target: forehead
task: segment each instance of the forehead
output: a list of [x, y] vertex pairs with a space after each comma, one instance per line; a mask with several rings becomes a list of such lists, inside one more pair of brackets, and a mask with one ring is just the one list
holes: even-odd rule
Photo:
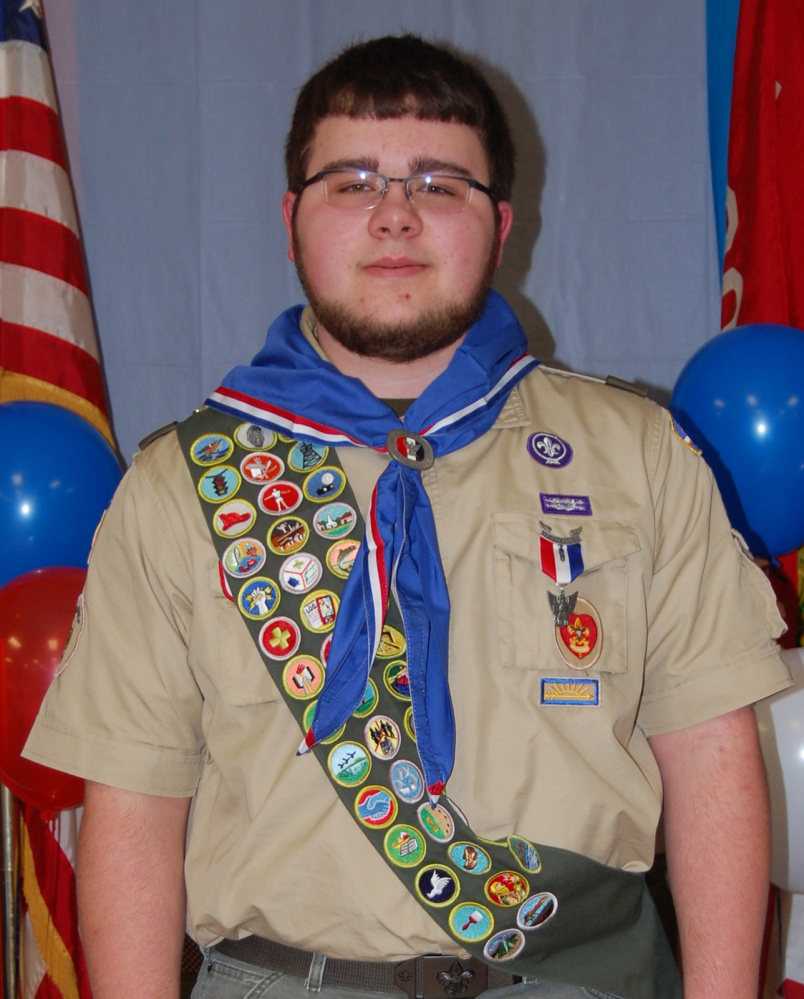
[[396, 176], [418, 169], [436, 169], [440, 166], [459, 168], [482, 182], [489, 182], [488, 161], [477, 131], [473, 127], [459, 123], [424, 120], [411, 116], [389, 119], [330, 116], [319, 122], [311, 144], [307, 174], [311, 175], [334, 165], [354, 165]]

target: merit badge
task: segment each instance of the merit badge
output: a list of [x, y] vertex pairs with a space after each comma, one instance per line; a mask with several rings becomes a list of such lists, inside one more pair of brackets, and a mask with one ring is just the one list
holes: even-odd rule
[[223, 537], [238, 537], [247, 533], [255, 523], [257, 514], [252, 504], [242, 499], [233, 499], [221, 506], [213, 515], [213, 526], [217, 534]]
[[467, 842], [457, 842], [449, 847], [449, 858], [457, 867], [466, 872], [475, 875], [480, 875], [486, 872], [491, 866], [489, 855], [479, 845]]
[[288, 662], [283, 671], [283, 685], [288, 694], [292, 697], [299, 700], [306, 700], [316, 695], [322, 687], [324, 678], [324, 670], [321, 663], [313, 656], [303, 654], [293, 658]]
[[332, 635], [327, 635], [322, 642], [319, 654], [322, 662], [326, 665], [328, 661], [330, 651], [332, 643]]
[[450, 929], [457, 938], [469, 942], [484, 940], [494, 928], [493, 914], [484, 906], [473, 903], [464, 903], [455, 907], [451, 912], [449, 918]]
[[342, 470], [335, 466], [324, 466], [309, 474], [305, 480], [303, 486], [305, 496], [313, 502], [321, 503], [334, 499], [342, 492], [346, 484], [346, 478]]
[[576, 599], [565, 626], [559, 627], [557, 621], [554, 633], [557, 646], [565, 662], [573, 669], [582, 670], [590, 669], [598, 660], [602, 651], [603, 643], [602, 625], [596, 608], [588, 601], [575, 595]]
[[329, 450], [327, 446], [300, 441], [293, 446], [288, 455], [288, 465], [297, 472], [308, 472], [318, 467], [325, 460]]
[[391, 626], [386, 624], [383, 628], [380, 640], [376, 654], [377, 657], [385, 659], [398, 657], [404, 654], [406, 647], [406, 641], [403, 634], [399, 631]]
[[[314, 701], [305, 708], [302, 719], [303, 727], [305, 732], [309, 730], [312, 724], [317, 702]], [[346, 727], [344, 723], [334, 734], [321, 741], [321, 745], [329, 745], [337, 742], [342, 736]]]
[[574, 452], [568, 443], [556, 435], [545, 432], [537, 432], [528, 437], [527, 448], [529, 455], [540, 464], [547, 467], [564, 467], [571, 462]]
[[353, 529], [356, 523], [356, 514], [354, 509], [346, 503], [337, 502], [329, 504], [316, 513], [313, 522], [313, 526], [317, 534], [326, 538], [339, 538], [348, 535]]
[[540, 493], [540, 498], [542, 510], [545, 514], [553, 514], [575, 516], [592, 516], [592, 511], [589, 496]]
[[236, 578], [245, 578], [254, 574], [260, 570], [264, 564], [267, 552], [264, 545], [255, 538], [244, 538], [233, 542], [225, 551], [222, 560], [222, 565], [228, 574]]
[[279, 478], [284, 473], [284, 463], [279, 457], [266, 452], [255, 452], [246, 456], [240, 463], [240, 470], [244, 477], [250, 481], [259, 484], [267, 483]]
[[489, 878], [484, 887], [485, 896], [493, 903], [502, 907], [509, 907], [517, 905], [525, 899], [529, 892], [529, 886], [524, 877], [514, 871], [503, 871]]
[[270, 549], [277, 554], [289, 555], [301, 549], [307, 541], [310, 533], [308, 524], [303, 520], [297, 517], [283, 517], [275, 522], [268, 533], [267, 540]]
[[558, 904], [556, 896], [548, 892], [542, 892], [528, 898], [519, 909], [517, 916], [517, 925], [524, 930], [532, 930], [544, 924], [556, 913]]
[[270, 658], [276, 660], [284, 660], [289, 658], [297, 652], [301, 639], [301, 633], [299, 627], [292, 619], [285, 617], [276, 617], [268, 621], [263, 625], [259, 635], [259, 645], [262, 652]]
[[239, 472], [231, 466], [225, 465], [220, 465], [215, 467], [201, 477], [198, 484], [198, 491], [202, 498], [211, 503], [222, 503], [237, 493], [241, 483], [241, 478]]
[[371, 714], [378, 702], [378, 693], [376, 685], [372, 679], [368, 679], [366, 688], [362, 700], [354, 712], [354, 716], [361, 718]]
[[431, 467], [434, 462], [433, 448], [429, 441], [422, 437], [403, 429], [396, 429], [389, 432], [386, 442], [387, 449], [389, 456], [399, 463], [407, 467], [423, 470]]
[[396, 817], [398, 806], [393, 794], [386, 788], [378, 785], [370, 785], [361, 790], [355, 800], [355, 811], [359, 821], [366, 826], [373, 828], [382, 828], [392, 823]]
[[418, 872], [415, 883], [417, 895], [427, 904], [438, 907], [447, 905], [459, 894], [460, 884], [455, 874], [448, 868], [438, 865], [429, 865]]
[[400, 824], [389, 829], [384, 838], [384, 851], [389, 860], [397, 866], [405, 868], [416, 867], [424, 859], [426, 852], [426, 844], [421, 831], [410, 825]]
[[302, 622], [311, 631], [321, 633], [329, 631], [334, 627], [338, 609], [339, 599], [332, 591], [322, 589], [313, 591], [301, 605]]
[[419, 801], [424, 793], [424, 778], [418, 767], [413, 763], [407, 760], [395, 760], [390, 769], [390, 778], [394, 791], [401, 800], [409, 804], [413, 804]]
[[244, 423], [239, 425], [235, 431], [234, 436], [237, 441], [245, 450], [269, 450], [276, 444], [277, 436], [275, 432], [252, 423]]
[[524, 933], [517, 929], [506, 929], [495, 934], [484, 947], [483, 954], [489, 960], [501, 962], [510, 960], [516, 957], [524, 947], [525, 941]]
[[403, 720], [404, 727], [410, 738], [415, 742], [416, 740], [413, 713], [413, 708], [411, 707], [407, 708], [404, 715]]
[[377, 758], [389, 760], [394, 758], [398, 753], [401, 742], [401, 736], [399, 728], [395, 722], [387, 716], [376, 715], [369, 720], [364, 729], [364, 734], [369, 751]]
[[333, 779], [338, 783], [344, 786], [357, 786], [365, 780], [371, 770], [371, 761], [364, 747], [352, 742], [343, 742], [334, 747], [331, 751], [328, 758], [328, 769]]
[[440, 804], [433, 806], [427, 802], [418, 807], [418, 819], [425, 832], [434, 840], [442, 842], [449, 842], [454, 834], [454, 822], [448, 811]]
[[526, 872], [531, 873], [538, 873], [541, 869], [541, 860], [538, 852], [534, 845], [522, 837], [512, 835], [508, 837], [507, 844], [510, 851]]
[[383, 680], [386, 687], [393, 696], [400, 700], [410, 701], [410, 689], [407, 668], [407, 663], [403, 660], [396, 660], [386, 665], [383, 674]]
[[600, 705], [599, 680], [595, 678], [586, 678], [582, 680], [542, 677], [540, 683], [540, 704], [545, 705], [590, 705], [595, 706]]
[[197, 439], [192, 445], [190, 452], [192, 460], [197, 464], [202, 466], [213, 465], [226, 460], [235, 448], [231, 439], [224, 435], [212, 434], [205, 434]]
[[263, 487], [260, 492], [258, 498], [259, 505], [263, 511], [269, 514], [276, 515], [292, 511], [302, 503], [302, 492], [296, 484], [286, 480], [278, 480]]
[[279, 572], [280, 585], [288, 592], [306, 593], [318, 584], [323, 573], [323, 569], [320, 561], [316, 556], [305, 553], [301, 553], [290, 556], [283, 562]]
[[670, 413], [668, 415], [674, 432], [685, 445], [694, 453], [699, 456], [701, 455], [701, 451], [693, 442], [686, 432]]
[[326, 557], [327, 566], [334, 575], [344, 579], [348, 577], [353, 566], [360, 544], [357, 539], [347, 539], [334, 542], [328, 550]]
[[242, 613], [248, 618], [255, 620], [261, 620], [267, 618], [278, 606], [280, 599], [280, 594], [277, 584], [272, 580], [266, 577], [257, 576], [243, 584], [238, 594], [237, 603]]

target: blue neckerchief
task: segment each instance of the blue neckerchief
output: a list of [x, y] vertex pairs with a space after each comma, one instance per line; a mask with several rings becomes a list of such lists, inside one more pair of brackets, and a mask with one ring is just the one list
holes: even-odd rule
[[[321, 358], [300, 332], [301, 305], [284, 312], [270, 327], [265, 345], [250, 365], [234, 368], [207, 401], [209, 406], [256, 422], [295, 439], [333, 446], [360, 446], [386, 452], [389, 431], [405, 428], [429, 442], [436, 458], [468, 445], [492, 427], [514, 385], [540, 362], [528, 355], [526, 337], [512, 311], [498, 294], [490, 292], [483, 315], [470, 329], [446, 370], [427, 387], [401, 420], [356, 378], [344, 376], [329, 362]], [[377, 482], [366, 522], [365, 536], [343, 590], [327, 664], [325, 681], [305, 743], [309, 747], [327, 738], [343, 725], [361, 701], [380, 639], [390, 588], [398, 599], [406, 631], [408, 671], [416, 741], [431, 799], [439, 796], [453, 767], [455, 730], [448, 684], [448, 644], [449, 602], [431, 507], [418, 470], [392, 460]]]

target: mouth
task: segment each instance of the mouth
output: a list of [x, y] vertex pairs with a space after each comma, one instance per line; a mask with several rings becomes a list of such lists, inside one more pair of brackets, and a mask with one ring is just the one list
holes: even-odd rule
[[383, 257], [364, 266], [364, 270], [373, 276], [384, 278], [394, 278], [413, 277], [426, 271], [427, 265], [413, 259], [405, 257]]

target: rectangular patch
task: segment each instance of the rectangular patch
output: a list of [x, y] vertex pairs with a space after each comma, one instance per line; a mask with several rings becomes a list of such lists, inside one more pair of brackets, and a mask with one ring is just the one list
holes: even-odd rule
[[595, 706], [600, 704], [599, 678], [557, 678], [545, 677], [541, 679], [540, 703], [546, 705], [586, 705]]
[[541, 506], [544, 513], [548, 513], [578, 516], [591, 516], [592, 512], [590, 498], [587, 496], [540, 493]]

